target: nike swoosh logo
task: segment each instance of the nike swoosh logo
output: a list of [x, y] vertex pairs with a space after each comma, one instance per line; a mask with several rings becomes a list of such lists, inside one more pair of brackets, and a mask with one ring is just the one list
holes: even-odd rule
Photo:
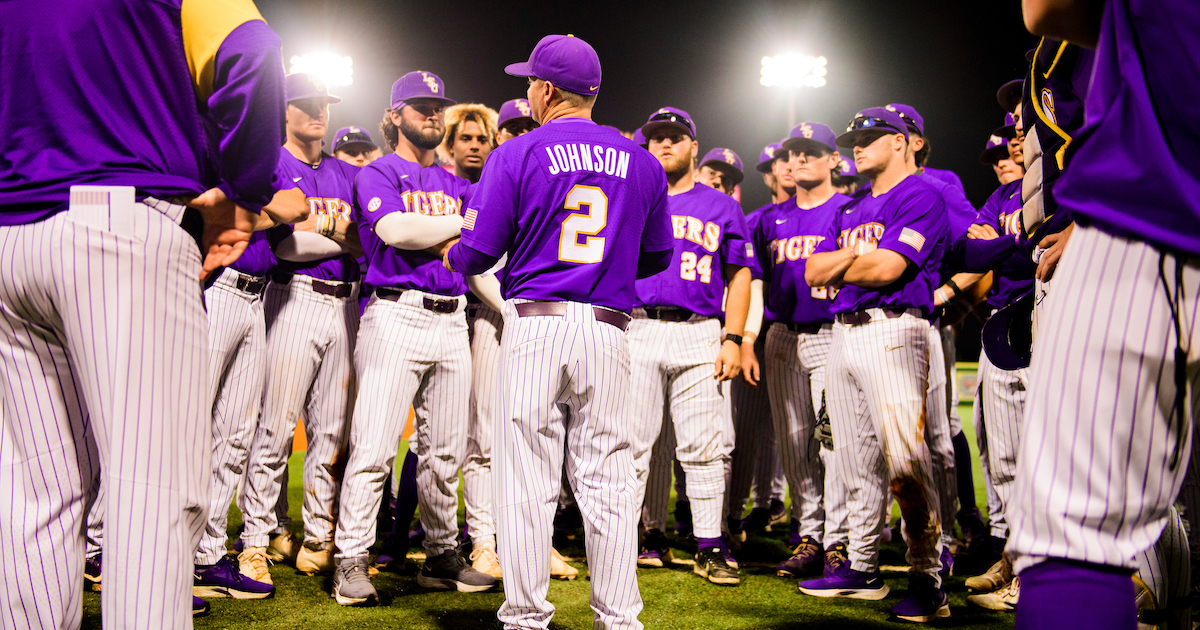
[[902, 345], [893, 347], [891, 346], [885, 345], [885, 351], [889, 351], [888, 352], [896, 350], [905, 347]]
[[787, 219], [776, 219], [775, 222], [775, 224], [779, 225], [787, 222]]
[[597, 90], [599, 86], [590, 86], [589, 89], [589, 91], [593, 91]]
[[304, 178], [300, 177], [293, 177], [292, 179], [293, 183], [296, 183], [302, 180]]

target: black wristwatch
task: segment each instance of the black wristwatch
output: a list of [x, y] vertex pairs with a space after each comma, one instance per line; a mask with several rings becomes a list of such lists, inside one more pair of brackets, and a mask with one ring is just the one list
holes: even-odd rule
[[722, 341], [731, 341], [740, 347], [743, 341], [742, 335], [727, 334]]

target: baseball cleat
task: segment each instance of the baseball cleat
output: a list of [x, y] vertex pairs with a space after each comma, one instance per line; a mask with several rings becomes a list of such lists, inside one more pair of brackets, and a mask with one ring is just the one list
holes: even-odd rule
[[740, 568], [738, 562], [731, 553], [730, 546], [730, 540], [728, 534], [722, 534], [720, 539], [721, 541], [722, 554], [726, 562], [732, 569], [737, 570]]
[[800, 582], [798, 586], [800, 592], [811, 596], [830, 598], [837, 597], [870, 600], [880, 600], [887, 596], [890, 590], [877, 571], [868, 573], [851, 570], [849, 561], [844, 559], [845, 546], [839, 543], [826, 554], [827, 565], [824, 577]]
[[[402, 547], [397, 545], [394, 540], [389, 541], [385, 540], [383, 547], [374, 560], [374, 568], [395, 573], [404, 573], [408, 568], [408, 561], [407, 557], [408, 549], [407, 545]], [[402, 539], [407, 541], [407, 536]]]
[[264, 547], [248, 547], [238, 555], [238, 571], [252, 580], [268, 584], [273, 584], [269, 569], [268, 556]]
[[425, 588], [444, 590], [456, 590], [460, 592], [479, 592], [489, 590], [497, 584], [496, 578], [472, 568], [456, 550], [450, 549], [437, 556], [427, 559], [417, 577], [417, 584]]
[[783, 501], [776, 499], [771, 499], [768, 516], [768, 527], [776, 525], [781, 525], [788, 522], [788, 517], [786, 507]]
[[799, 529], [799, 521], [795, 519], [791, 519], [789, 526], [789, 545], [794, 547], [800, 544], [803, 538], [800, 534]]
[[754, 507], [746, 518], [741, 521], [741, 528], [744, 532], [756, 534], [766, 531], [770, 531], [770, 508]]
[[648, 568], [661, 568], [673, 563], [674, 559], [666, 537], [659, 529], [652, 529], [645, 533], [642, 552], [638, 556], [637, 563], [639, 567]]
[[977, 593], [992, 593], [1007, 585], [1014, 577], [1011, 563], [1006, 558], [1002, 558], [988, 569], [983, 575], [966, 578], [965, 584], [968, 589]]
[[84, 576], [85, 586], [85, 590], [92, 592], [101, 592], [102, 566], [102, 554], [99, 554], [85, 559]]
[[577, 569], [567, 564], [566, 559], [555, 549], [551, 547], [550, 570], [550, 575], [552, 579], [568, 580], [569, 581], [576, 579], [579, 573]]
[[334, 567], [332, 542], [319, 543], [306, 541], [301, 547], [296, 558], [295, 567], [298, 570], [311, 576], [332, 571]]
[[820, 542], [810, 536], [803, 536], [794, 549], [790, 558], [778, 564], [776, 568], [778, 576], [794, 578], [821, 574], [824, 564], [824, 551]]
[[338, 561], [334, 573], [332, 596], [339, 605], [348, 606], [370, 605], [377, 601], [377, 593], [370, 581], [368, 570], [368, 558], [364, 556], [352, 558], [345, 558]]
[[285, 532], [270, 537], [266, 552], [267, 558], [273, 562], [279, 563], [282, 562], [294, 564], [302, 546], [301, 542], [290, 532]]
[[740, 544], [746, 540], [746, 535], [741, 526], [741, 519], [737, 517], [729, 516], [726, 521], [729, 542], [734, 549], [740, 549]]
[[891, 609], [891, 613], [899, 619], [921, 623], [926, 623], [939, 618], [945, 618], [950, 616], [950, 610], [947, 596], [944, 589], [935, 587], [933, 583], [933, 579], [925, 575], [915, 575], [910, 578], [908, 592], [908, 596]]
[[676, 535], [686, 537], [693, 533], [693, 519], [689, 500], [676, 500], [674, 515], [676, 519], [675, 528]]
[[695, 558], [694, 573], [703, 577], [712, 583], [720, 585], [735, 586], [739, 584], [740, 580], [737, 570], [729, 566], [725, 560], [722, 547], [718, 546], [708, 546], [698, 549]]
[[192, 609], [192, 613], [193, 617], [203, 616], [208, 614], [210, 610], [208, 602], [200, 597], [193, 596]]
[[483, 547], [473, 549], [469, 556], [473, 568], [478, 571], [489, 575], [497, 580], [502, 579], [502, 572], [497, 555], [494, 549]]
[[941, 567], [938, 572], [944, 581], [951, 576], [954, 562], [954, 558], [948, 545], [943, 544], [940, 554]]
[[971, 604], [992, 610], [1003, 611], [1009, 611], [1015, 609], [1019, 599], [1020, 583], [1019, 577], [1014, 577], [1010, 582], [994, 592], [969, 595], [966, 601]]
[[243, 600], [268, 598], [274, 595], [274, 588], [272, 584], [257, 581], [244, 576], [227, 556], [222, 556], [217, 563], [206, 568], [198, 567], [194, 575], [193, 595], [197, 597], [222, 598], [226, 597]]

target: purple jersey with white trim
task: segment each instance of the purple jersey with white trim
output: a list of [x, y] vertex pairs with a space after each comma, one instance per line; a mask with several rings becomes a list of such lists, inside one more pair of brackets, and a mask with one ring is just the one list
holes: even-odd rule
[[851, 247], [863, 242], [902, 254], [911, 263], [897, 280], [883, 287], [869, 288], [846, 283], [839, 291], [831, 308], [831, 313], [838, 314], [871, 308], [918, 309], [927, 317], [933, 310], [933, 293], [939, 281], [939, 270], [948, 240], [949, 227], [942, 195], [931, 185], [919, 177], [908, 176], [890, 190], [877, 196], [871, 193], [856, 196], [838, 213], [826, 237], [817, 247], [816, 253]]
[[364, 253], [368, 261], [367, 282], [376, 287], [412, 289], [444, 296], [464, 295], [468, 287], [462, 274], [446, 270], [440, 257], [425, 251], [396, 249], [382, 241], [374, 231], [375, 224], [382, 217], [394, 212], [413, 212], [427, 216], [446, 216], [460, 213], [470, 183], [437, 165], [425, 167], [392, 153], [381, 157], [362, 169], [355, 183], [355, 197], [354, 212]]
[[[323, 153], [320, 160], [315, 167], [298, 159], [285, 148], [280, 147], [279, 177], [289, 185], [294, 185], [304, 192], [310, 215], [330, 215], [343, 220], [352, 220], [353, 183], [356, 176], [361, 169]], [[297, 262], [278, 259], [279, 271], [305, 275], [322, 280], [349, 282], [360, 280], [358, 261], [348, 253], [310, 262]], [[292, 234], [295, 229], [290, 225], [281, 225], [269, 230], [271, 243], [273, 247]]]
[[1090, 89], [1085, 100], [1085, 124], [1067, 149], [1067, 165], [1055, 188], [1057, 199], [1082, 224], [1092, 224], [1105, 232], [1142, 241], [1170, 251], [1200, 256], [1200, 37], [1200, 5], [1186, 0], [1128, 0], [1105, 2]]
[[833, 322], [833, 316], [830, 309], [836, 290], [824, 287], [809, 287], [804, 278], [807, 259], [825, 238], [840, 211], [851, 199], [845, 195], [837, 193], [821, 205], [808, 209], [798, 208], [794, 197], [763, 213], [753, 236], [764, 283], [765, 301], [777, 321], [800, 324]]
[[[774, 208], [776, 204], [770, 203], [753, 211], [746, 215], [747, 232], [752, 235], [755, 233], [762, 215], [766, 212]], [[753, 278], [762, 279], [763, 275], [761, 257], [765, 250], [755, 244], [755, 256], [751, 261], [750, 267]], [[763, 317], [765, 322], [775, 321], [776, 319], [769, 306], [764, 299], [764, 312]]]
[[[274, 153], [285, 108], [280, 41], [250, 1], [227, 1], [219, 13], [207, 9], [204, 0], [169, 0], [154, 2], [107, 0], [95, 11], [96, 0], [45, 0], [0, 3], [0, 22], [5, 30], [0, 42], [0, 74], [11, 88], [0, 92], [0, 225], [29, 224], [66, 209], [71, 185], [133, 186], [138, 200], [151, 195], [162, 199], [199, 194], [225, 180], [235, 202], [257, 213], [273, 194]], [[136, 49], [138, 54], [121, 54], [124, 49]]]
[[[974, 224], [989, 225], [996, 229], [1000, 239], [1014, 241], [1022, 232], [1021, 214], [1022, 206], [1021, 198], [1022, 180], [1017, 180], [1000, 187], [991, 195], [980, 209]], [[993, 268], [993, 284], [988, 295], [987, 304], [994, 308], [1002, 308], [1015, 298], [1025, 293], [1033, 286], [1036, 265], [1029, 256], [1019, 251], [1015, 251], [1002, 262]]]
[[670, 251], [674, 244], [663, 168], [650, 153], [614, 131], [582, 118], [560, 118], [504, 143], [489, 154], [475, 196], [465, 216], [462, 243], [491, 257], [510, 254], [501, 278], [504, 298], [584, 302], [629, 312], [634, 302], [634, 283], [640, 253]]
[[689, 191], [668, 197], [668, 211], [671, 216], [674, 239], [674, 249], [671, 267], [650, 277], [637, 280], [635, 284], [635, 306], [679, 307], [706, 317], [722, 317], [725, 286], [723, 268], [726, 264], [741, 267], [749, 267], [753, 258], [753, 249], [740, 206], [732, 197], [705, 185], [697, 184]]

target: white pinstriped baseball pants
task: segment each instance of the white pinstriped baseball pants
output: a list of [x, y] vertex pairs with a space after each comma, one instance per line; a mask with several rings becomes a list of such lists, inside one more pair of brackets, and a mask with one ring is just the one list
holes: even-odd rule
[[630, 362], [626, 334], [616, 327], [596, 320], [591, 305], [566, 301], [567, 311], [563, 317], [517, 317], [513, 300], [505, 302], [505, 325], [496, 398], [497, 418], [493, 484], [505, 600], [497, 615], [506, 628], [548, 628], [555, 607], [547, 601], [552, 525], [564, 470], [573, 490], [584, 521], [591, 582], [591, 607], [595, 612], [594, 628], [607, 630], [644, 628], [637, 618], [643, 607], [636, 576], [637, 536], [637, 508], [631, 444]]
[[950, 387], [947, 380], [953, 372], [952, 367], [947, 365], [947, 353], [942, 342], [946, 339], [944, 331], [930, 325], [928, 332], [930, 353], [925, 425], [925, 434], [930, 453], [931, 473], [939, 498], [941, 542], [948, 546], [954, 538], [958, 499], [956, 461], [952, 438], [956, 421], [961, 432], [961, 422], [956, 413], [952, 415], [948, 411]]
[[[1105, 234], [1094, 228], [1078, 225], [1072, 233], [1054, 276], [1055, 290], [1049, 292], [1034, 341], [1030, 389], [1019, 453], [1013, 499], [1007, 514], [1011, 531], [1007, 551], [1019, 554], [1013, 566], [1019, 572], [1049, 557], [1131, 568], [1131, 558], [1155, 543], [1166, 525], [1168, 509], [1178, 496], [1189, 456], [1200, 395], [1200, 330], [1196, 326], [1200, 305], [1200, 261], [1162, 253], [1147, 244]], [[1185, 354], [1185, 412], [1181, 419], [1176, 413], [1175, 351], [1178, 342]], [[1177, 311], [1182, 340], [1176, 336], [1171, 309]]]
[[251, 294], [237, 288], [238, 271], [227, 269], [205, 293], [208, 315], [210, 346], [209, 354], [212, 425], [212, 482], [210, 486], [209, 516], [196, 555], [196, 565], [213, 565], [226, 553], [227, 525], [229, 506], [245, 476], [250, 447], [258, 422], [261, 408], [266, 367], [266, 330], [263, 302], [259, 294]]
[[1029, 379], [1028, 368], [1010, 371], [998, 368], [990, 362], [984, 349], [979, 358], [979, 383], [975, 404], [975, 424], [981, 457], [986, 457], [986, 470], [997, 498], [996, 513], [988, 514], [992, 535], [1003, 538], [1008, 536], [1007, 514], [1017, 470], [1017, 455], [1021, 438], [1021, 428], [1026, 402]]
[[200, 256], [195, 242], [177, 223], [185, 208], [151, 199], [136, 204], [132, 187], [74, 187], [70, 210], [33, 224], [0, 227], [0, 400], [0, 504], [5, 506], [0, 519], [0, 628], [78, 628], [81, 622], [85, 515], [100, 482], [105, 486], [103, 628], [191, 628], [192, 557], [207, 515], [211, 436], [207, 411], [207, 327], [198, 279]]
[[[456, 547], [459, 473], [466, 455], [471, 367], [469, 336], [464, 310], [466, 297], [449, 298], [407, 289], [395, 302], [374, 295], [365, 309], [354, 362], [361, 382], [350, 430], [350, 453], [341, 495], [341, 509], [336, 532], [337, 558], [364, 557], [375, 540], [376, 524], [385, 479], [392, 469], [410, 405], [415, 413], [413, 441], [416, 447], [418, 496], [421, 522], [426, 534], [424, 546], [429, 558]], [[454, 313], [439, 313], [422, 308], [424, 297], [458, 301]]]
[[900, 503], [911, 573], [924, 573], [940, 585], [940, 526], [939, 497], [933, 474], [925, 424], [928, 418], [930, 363], [933, 352], [940, 356], [940, 348], [933, 346], [929, 321], [909, 315], [891, 319], [882, 319], [855, 326], [834, 324], [832, 351], [826, 370], [826, 392], [835, 445], [835, 473], [847, 482], [850, 518], [849, 557], [853, 569], [866, 572], [877, 571], [881, 532], [887, 523], [890, 491]]
[[[634, 466], [638, 481], [636, 500], [641, 504], [645, 496], [653, 448], [665, 423], [673, 423], [676, 442], [675, 455], [686, 473], [687, 495], [691, 505], [694, 533], [697, 538], [716, 538], [720, 536], [725, 484], [724, 466], [731, 447], [725, 437], [730, 411], [728, 383], [719, 383], [713, 378], [714, 366], [721, 345], [721, 323], [714, 317], [679, 323], [648, 319], [643, 309], [635, 309], [627, 332], [630, 348], [632, 383]], [[670, 473], [670, 460], [664, 448], [660, 450], [667, 477]], [[648, 515], [650, 522], [666, 515]], [[658, 501], [660, 510], [665, 501], [663, 497]]]
[[754, 487], [754, 507], [768, 508], [772, 498], [783, 501], [785, 489], [785, 479], [779, 459], [775, 436], [770, 420], [771, 411], [767, 386], [765, 380], [768, 370], [764, 355], [765, 337], [755, 347], [760, 367], [760, 383], [752, 387], [739, 378], [731, 383], [731, 414], [735, 440], [731, 455], [730, 475], [726, 488], [726, 515], [740, 519], [745, 511], [747, 501]]
[[462, 469], [464, 499], [466, 520], [474, 546], [495, 548], [495, 524], [492, 495], [492, 451], [495, 422], [495, 393], [497, 369], [500, 355], [503, 320], [500, 313], [480, 304], [469, 308], [477, 309], [474, 316], [467, 318], [471, 333], [472, 381], [467, 437], [467, 453]]
[[304, 461], [303, 484], [305, 489], [302, 510], [306, 542], [324, 543], [332, 540], [337, 513], [336, 501], [346, 457], [349, 422], [355, 401], [356, 379], [352, 361], [359, 324], [356, 281], [349, 297], [339, 298], [315, 292], [310, 277], [296, 273], [286, 285], [271, 281], [266, 290], [265, 302], [267, 359], [261, 418], [251, 446], [243, 495], [239, 501], [246, 525], [242, 537], [245, 546], [265, 547], [278, 525], [276, 507], [281, 492], [298, 417], [304, 415], [308, 445]]

